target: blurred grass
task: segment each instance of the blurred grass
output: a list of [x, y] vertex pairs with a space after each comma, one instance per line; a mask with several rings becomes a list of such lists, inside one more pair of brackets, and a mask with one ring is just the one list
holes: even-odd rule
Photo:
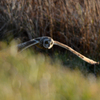
[[15, 48], [12, 47], [4, 50], [0, 50], [0, 99], [3, 100], [99, 100], [100, 96], [99, 94], [100, 92], [100, 79], [98, 78], [94, 78], [96, 77], [91, 74], [90, 74], [86, 77], [85, 78], [79, 70], [75, 70], [73, 71], [67, 68], [63, 67], [63, 66], [60, 61], [56, 60], [53, 64], [52, 61], [49, 57], [48, 57], [43, 54], [37, 54], [34, 52], [27, 51], [22, 53], [17, 53]]

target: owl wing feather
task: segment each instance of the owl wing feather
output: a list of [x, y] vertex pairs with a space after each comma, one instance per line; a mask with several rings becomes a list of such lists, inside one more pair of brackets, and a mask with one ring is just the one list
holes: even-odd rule
[[93, 65], [98, 64], [100, 63], [86, 57], [73, 49], [67, 45], [64, 44], [57, 41], [54, 41], [54, 45], [57, 45], [68, 50], [79, 57], [80, 58], [86, 62], [92, 64]]
[[40, 38], [35, 38], [37, 39], [33, 39], [29, 41], [22, 43], [17, 45], [18, 51], [20, 51], [20, 52], [27, 49], [28, 48], [34, 45], [39, 44]]

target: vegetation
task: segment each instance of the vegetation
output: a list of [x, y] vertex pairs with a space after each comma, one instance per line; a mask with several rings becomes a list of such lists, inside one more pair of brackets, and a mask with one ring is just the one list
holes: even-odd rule
[[[99, 0], [51, 0], [5, 0], [1, 0], [0, 3], [0, 40], [6, 41], [8, 44], [14, 39], [18, 41], [19, 42], [23, 42], [31, 39], [34, 38], [42, 36], [49, 36], [53, 38], [55, 40], [57, 40], [72, 47], [72, 48], [88, 57], [89, 57], [97, 61], [99, 61], [100, 57], [100, 31], [100, 9]], [[64, 52], [64, 49], [63, 49], [56, 47], [59, 53], [60, 52]], [[51, 51], [55, 52], [55, 48]]]
[[34, 52], [33, 51], [31, 52], [28, 51], [23, 53], [16, 53], [16, 48], [11, 47], [11, 48], [4, 50], [0, 51], [0, 99], [3, 100], [99, 100], [100, 96], [99, 94], [100, 92], [100, 79], [90, 74], [86, 77], [85, 78], [81, 72], [77, 70], [73, 70], [73, 71], [69, 69], [64, 67], [60, 62], [60, 61], [53, 63], [52, 62], [48, 57], [42, 54], [37, 54]]
[[[12, 40], [17, 40], [18, 43], [26, 41], [36, 37], [45, 36], [49, 36], [56, 40], [61, 42], [70, 46], [77, 51], [97, 61], [100, 61], [100, 4], [99, 6], [100, 0], [0, 0], [0, 99], [5, 100], [21, 100], [19, 99], [26, 100], [99, 100], [100, 96], [98, 95], [100, 91], [99, 89], [100, 85], [100, 80], [98, 76], [97, 78], [90, 72], [94, 73], [95, 71], [100, 75], [100, 67], [96, 66], [96, 70], [89, 65], [83, 62], [75, 56], [67, 51], [59, 47], [55, 46], [52, 50], [46, 51], [46, 54], [36, 48], [34, 48], [36, 51], [29, 52], [21, 53], [17, 53], [16, 48], [14, 48], [9, 45]], [[4, 42], [8, 43], [6, 46]]]
[[99, 55], [100, 47], [99, 49], [100, 42], [99, 37], [100, 39], [100, 9], [99, 0], [52, 0], [5, 0], [1, 0], [0, 3], [0, 38], [9, 42], [11, 41], [13, 37], [18, 38], [22, 41], [26, 41], [26, 40], [34, 38], [39, 36], [43, 36], [45, 35], [53, 37], [54, 39], [66, 44], [67, 44], [76, 50], [83, 53], [83, 54], [90, 55], [94, 58], [98, 58], [100, 54]]

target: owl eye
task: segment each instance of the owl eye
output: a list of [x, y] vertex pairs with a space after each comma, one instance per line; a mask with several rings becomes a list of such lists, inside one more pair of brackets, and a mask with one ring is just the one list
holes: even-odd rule
[[48, 44], [48, 41], [45, 41], [45, 44]]
[[52, 45], [53, 43], [54, 42], [49, 43]]

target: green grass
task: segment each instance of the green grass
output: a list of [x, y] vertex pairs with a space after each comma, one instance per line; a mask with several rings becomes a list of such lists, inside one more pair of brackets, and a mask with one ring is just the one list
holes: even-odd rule
[[78, 70], [71, 70], [63, 66], [59, 59], [52, 63], [52, 59], [48, 57], [43, 54], [36, 54], [34, 51], [33, 53], [28, 51], [26, 52], [20, 53], [16, 53], [16, 48], [8, 48], [10, 49], [2, 50], [0, 52], [0, 100], [99, 100], [100, 96], [100, 79], [98, 78], [96, 78], [92, 75], [91, 74], [86, 77], [84, 77], [82, 73]]

